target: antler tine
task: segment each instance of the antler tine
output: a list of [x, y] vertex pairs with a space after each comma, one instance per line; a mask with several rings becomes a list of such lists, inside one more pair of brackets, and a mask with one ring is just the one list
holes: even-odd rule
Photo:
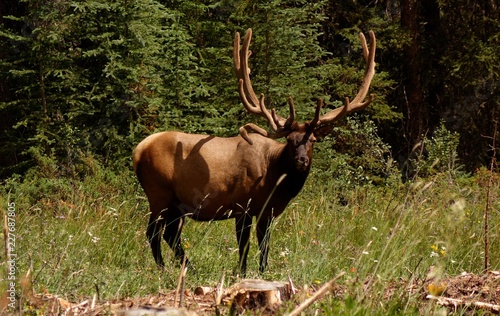
[[293, 125], [295, 121], [295, 110], [293, 101], [292, 97], [289, 97], [288, 100], [290, 115], [286, 120], [278, 115], [274, 108], [272, 111], [272, 118], [277, 128], [274, 129], [274, 133], [269, 134], [269, 137], [274, 138], [279, 138], [288, 135], [291, 131]]
[[240, 78], [240, 54], [239, 50], [240, 42], [240, 33], [238, 32], [235, 33], [235, 38], [233, 44], [233, 55], [234, 69], [239, 80]]
[[277, 131], [279, 122], [276, 118], [277, 116], [274, 109], [272, 109], [272, 116], [269, 112], [265, 106], [264, 97], [265, 99], [264, 94], [261, 94], [259, 101], [260, 108], [263, 115], [267, 120], [270, 126], [273, 131]]
[[291, 126], [295, 120], [295, 110], [293, 100], [291, 96], [288, 99], [288, 100], [290, 115], [286, 121], [285, 124], [285, 126]]
[[277, 127], [282, 129], [285, 128], [289, 128], [295, 121], [295, 110], [293, 100], [291, 96], [286, 100], [288, 101], [290, 114], [288, 118], [286, 120], [280, 116], [276, 113], [275, 109], [272, 110], [272, 115], [274, 122], [277, 126]]
[[318, 100], [315, 112], [315, 115], [312, 121], [309, 122], [310, 127], [314, 128], [316, 126], [320, 119], [320, 115], [321, 109], [323, 105], [323, 100], [322, 98], [318, 98], [320, 99]]
[[344, 106], [331, 111], [320, 117], [320, 125], [330, 124], [348, 114], [366, 107], [371, 103], [374, 98], [373, 94], [369, 95], [365, 101], [372, 80], [375, 73], [375, 64], [376, 38], [373, 31], [369, 31], [370, 39], [370, 46], [369, 49], [364, 34], [360, 32], [360, 38], [362, 46], [363, 56], [365, 60], [366, 64], [365, 76], [364, 77], [360, 88], [357, 94], [353, 100], [349, 102], [349, 98], [346, 98], [346, 103]]
[[[369, 52], [367, 45], [366, 39], [365, 35], [361, 32], [359, 34], [362, 45], [363, 56], [366, 62], [368, 62]], [[373, 33], [374, 32], [370, 31], [370, 37]], [[371, 43], [374, 43], [371, 37]]]

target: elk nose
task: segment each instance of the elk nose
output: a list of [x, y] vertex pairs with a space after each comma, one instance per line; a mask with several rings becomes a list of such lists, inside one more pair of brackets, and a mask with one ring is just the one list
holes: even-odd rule
[[299, 164], [305, 167], [307, 167], [309, 164], [309, 158], [306, 156], [302, 156], [298, 158], [298, 160]]

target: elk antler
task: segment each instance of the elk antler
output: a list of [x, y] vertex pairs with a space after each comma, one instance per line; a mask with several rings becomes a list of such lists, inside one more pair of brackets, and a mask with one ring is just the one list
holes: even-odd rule
[[366, 39], [362, 32], [359, 36], [360, 36], [363, 51], [363, 55], [366, 63], [365, 75], [358, 93], [352, 101], [349, 101], [349, 98], [346, 98], [346, 104], [319, 117], [319, 121], [317, 123], [317, 128], [330, 124], [348, 114], [366, 107], [371, 103], [374, 98], [372, 94], [365, 100], [367, 94], [373, 77], [375, 73], [375, 60], [374, 62], [376, 47], [376, 40], [374, 32], [370, 31], [369, 33], [370, 37], [370, 47], [368, 50]]
[[250, 69], [248, 65], [248, 60], [251, 54], [249, 50], [253, 29], [249, 28], [246, 33], [243, 41], [243, 45], [240, 52], [240, 35], [237, 31], [235, 35], [233, 55], [235, 72], [239, 81], [238, 88], [240, 96], [244, 106], [249, 112], [266, 118], [273, 132], [270, 133], [256, 125], [251, 123], [246, 124], [239, 129], [241, 135], [248, 143], [252, 144], [247, 132], [252, 131], [271, 138], [279, 138], [288, 135], [291, 131], [292, 126], [295, 121], [295, 111], [293, 101], [290, 96], [288, 101], [290, 112], [290, 116], [286, 119], [278, 115], [273, 108], [271, 112], [266, 108], [264, 100], [264, 93], [258, 99], [252, 87], [250, 76]]

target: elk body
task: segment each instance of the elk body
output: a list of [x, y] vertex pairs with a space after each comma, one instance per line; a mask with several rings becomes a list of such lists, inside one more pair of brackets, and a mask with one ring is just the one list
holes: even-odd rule
[[[250, 122], [240, 128], [240, 136], [225, 138], [176, 132], [164, 132], [151, 135], [141, 142], [133, 152], [134, 169], [149, 201], [151, 213], [146, 233], [157, 265], [163, 267], [164, 263], [161, 253], [161, 236], [166, 241], [178, 259], [182, 261], [185, 254], [180, 241], [181, 233], [186, 216], [201, 222], [234, 218], [236, 223], [236, 234], [239, 250], [239, 266], [243, 274], [246, 270], [250, 231], [253, 219], [256, 218], [256, 232], [260, 253], [260, 271], [266, 270], [270, 233], [269, 228], [272, 220], [283, 212], [288, 204], [302, 189], [311, 167], [313, 147], [315, 141], [329, 133], [333, 127], [332, 123], [347, 114], [368, 106], [372, 99], [371, 95], [365, 100], [375, 69], [375, 35], [370, 31], [370, 48], [368, 48], [364, 35], [360, 34], [366, 66], [366, 71], [360, 90], [351, 103], [348, 98], [344, 106], [321, 115], [322, 99], [318, 101], [314, 118], [309, 122], [301, 124], [296, 122], [293, 100], [289, 98], [290, 115], [286, 119], [266, 108], [263, 94], [258, 98], [252, 87], [249, 74], [248, 59], [251, 53], [249, 49], [252, 31], [248, 29], [240, 52], [240, 35], [236, 33], [234, 44], [234, 66], [239, 81], [238, 88], [241, 99], [247, 111], [265, 118], [271, 129], [271, 133]], [[281, 143], [274, 139], [285, 137], [287, 142]]]

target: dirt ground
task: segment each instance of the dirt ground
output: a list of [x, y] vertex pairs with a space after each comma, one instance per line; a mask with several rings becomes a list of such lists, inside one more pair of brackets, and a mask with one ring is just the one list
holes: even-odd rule
[[[194, 290], [184, 290], [182, 297], [174, 290], [167, 293], [160, 293], [146, 297], [132, 298], [102, 302], [98, 302], [95, 297], [81, 302], [70, 302], [57, 295], [47, 293], [37, 294], [30, 294], [25, 300], [25, 311], [31, 311], [36, 315], [39, 310], [45, 315], [175, 315], [208, 315], [227, 314], [233, 296], [227, 290], [220, 292], [213, 288], [201, 287]], [[481, 276], [470, 273], [464, 273], [460, 275], [439, 280], [414, 280], [410, 282], [403, 280], [396, 280], [387, 286], [384, 296], [388, 299], [394, 295], [403, 293], [416, 295], [427, 304], [431, 301], [448, 308], [450, 312], [463, 308], [468, 309], [473, 313], [478, 310], [493, 314], [500, 314], [500, 271], [491, 271]], [[239, 312], [244, 308], [253, 310], [259, 314], [273, 315], [276, 307], [266, 306], [267, 302], [260, 297], [251, 297], [247, 295], [248, 300], [253, 298], [254, 302], [247, 301], [245, 306], [240, 306]], [[306, 290], [300, 289], [295, 291], [290, 297], [298, 304], [314, 294], [318, 287], [310, 287]], [[341, 299], [346, 293], [346, 287], [342, 285], [334, 285], [330, 290], [329, 294]], [[172, 309], [182, 298], [184, 309]], [[219, 297], [221, 304], [216, 306], [216, 293], [222, 293]], [[365, 287], [369, 286], [367, 281]]]

